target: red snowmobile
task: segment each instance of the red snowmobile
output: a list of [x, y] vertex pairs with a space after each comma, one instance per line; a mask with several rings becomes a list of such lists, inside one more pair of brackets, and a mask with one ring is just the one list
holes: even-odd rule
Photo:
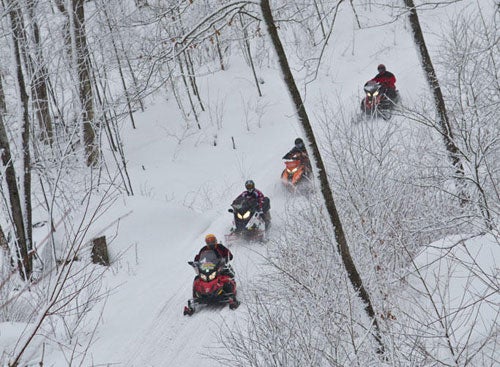
[[225, 270], [226, 264], [224, 260], [218, 257], [214, 251], [209, 250], [201, 253], [199, 261], [189, 261], [188, 264], [192, 266], [198, 274], [195, 278], [193, 284], [193, 298], [188, 300], [188, 304], [184, 308], [183, 314], [191, 316], [196, 311], [196, 305], [210, 305], [229, 304], [229, 308], [233, 310], [237, 308], [240, 304], [236, 297], [236, 282]]
[[384, 88], [381, 84], [374, 81], [369, 81], [364, 85], [365, 97], [361, 103], [361, 109], [364, 114], [373, 117], [381, 117], [385, 120], [389, 120], [392, 116], [392, 110], [399, 100], [399, 93], [396, 91], [392, 92], [396, 95], [389, 97], [388, 94], [388, 90]]

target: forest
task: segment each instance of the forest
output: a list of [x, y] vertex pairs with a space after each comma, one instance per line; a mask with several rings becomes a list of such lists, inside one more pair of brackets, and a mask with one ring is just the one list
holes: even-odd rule
[[[0, 183], [0, 366], [193, 366], [201, 364], [217, 366], [496, 366], [500, 361], [498, 343], [500, 230], [500, 2], [491, 0], [2, 0], [0, 4]], [[205, 233], [216, 231], [222, 239], [230, 220], [226, 209], [250, 175], [271, 198], [273, 227], [266, 245], [232, 245], [243, 308], [207, 316], [218, 327], [202, 332], [192, 351], [184, 349], [206, 322], [202, 313], [182, 318], [181, 307], [190, 294], [192, 274], [185, 261], [197, 251]], [[374, 76], [381, 61], [395, 74], [402, 99], [388, 119], [362, 115], [363, 84]], [[312, 193], [292, 197], [280, 187], [281, 158], [297, 136], [304, 137], [313, 168]], [[115, 350], [111, 341], [119, 331], [107, 327], [118, 322], [147, 328]], [[123, 294], [134, 298], [150, 285], [152, 295], [127, 309], [119, 297], [121, 284], [130, 283]], [[105, 235], [110, 257], [96, 262], [95, 245]], [[156, 279], [171, 272], [173, 276], [162, 289]], [[166, 269], [162, 260], [169, 256], [178, 264]], [[143, 319], [136, 315], [142, 306], [151, 312]], [[122, 307], [134, 320], [118, 319]]]

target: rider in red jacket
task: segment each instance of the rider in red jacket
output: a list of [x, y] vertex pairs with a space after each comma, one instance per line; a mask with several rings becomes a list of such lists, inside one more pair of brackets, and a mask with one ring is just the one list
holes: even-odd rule
[[230, 250], [223, 245], [222, 243], [218, 243], [216, 236], [212, 234], [207, 234], [205, 237], [205, 241], [206, 245], [200, 249], [199, 253], [195, 256], [194, 261], [199, 261], [201, 253], [205, 251], [210, 250], [215, 252], [218, 258], [223, 259], [227, 262], [226, 263], [233, 259], [233, 256]]
[[382, 92], [386, 94], [390, 99], [395, 99], [397, 95], [396, 94], [396, 85], [395, 87], [396, 78], [393, 73], [387, 71], [385, 65], [381, 64], [378, 67], [378, 74], [371, 80], [382, 84]]
[[208, 251], [212, 251], [216, 254], [219, 259], [223, 261], [225, 265], [223, 269], [222, 273], [231, 277], [234, 278], [234, 272], [232, 268], [228, 263], [233, 259], [233, 255], [230, 250], [223, 245], [223, 244], [218, 242], [216, 236], [213, 234], [207, 234], [205, 237], [205, 241], [206, 245], [200, 249], [199, 253], [195, 256], [194, 261], [200, 261], [200, 258], [203, 252]]

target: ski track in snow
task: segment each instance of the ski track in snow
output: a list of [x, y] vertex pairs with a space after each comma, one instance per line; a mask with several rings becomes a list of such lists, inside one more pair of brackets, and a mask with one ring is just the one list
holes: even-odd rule
[[[246, 317], [241, 317], [243, 313], [247, 312], [245, 292], [245, 286], [252, 278], [256, 276], [260, 265], [264, 260], [266, 244], [238, 240], [228, 245], [235, 257], [231, 263], [236, 273], [236, 279], [238, 290], [238, 298], [242, 303], [238, 309], [231, 311], [227, 305], [216, 307], [198, 307], [193, 316], [184, 316], [182, 312], [191, 294], [194, 271], [191, 277], [185, 279], [183, 284], [177, 288], [159, 309], [148, 326], [127, 346], [128, 354], [123, 360], [125, 366], [135, 367], [144, 366], [167, 366], [192, 367], [202, 365], [208, 367], [214, 367], [222, 365], [215, 359], [220, 347], [217, 341], [221, 331], [222, 322], [229, 325]], [[280, 184], [273, 184], [273, 189], [265, 194], [271, 198], [272, 227], [269, 231], [269, 238], [278, 233], [282, 227], [280, 214], [284, 209], [286, 200], [294, 196], [287, 195]], [[220, 229], [218, 233], [228, 233], [232, 218], [228, 215], [214, 221], [210, 227]]]
[[[230, 310], [227, 305], [211, 307], [199, 307], [193, 316], [185, 316], [181, 313], [191, 293], [192, 278], [186, 279], [186, 283], [175, 292], [162, 306], [150, 324], [142, 334], [138, 336], [137, 340], [130, 345], [131, 350], [128, 356], [124, 360], [126, 366], [160, 366], [165, 365], [165, 359], [169, 361], [168, 366], [197, 366], [201, 364], [208, 367], [220, 365], [217, 361], [209, 358], [210, 348], [216, 345], [217, 336], [222, 319], [228, 324], [235, 320], [239, 313], [244, 312], [245, 308], [243, 304], [236, 310]], [[238, 262], [233, 260], [233, 265], [237, 272], [236, 279], [238, 287], [239, 299], [244, 300], [242, 281], [244, 277], [238, 277]], [[235, 246], [231, 246], [233, 252], [239, 252]], [[243, 271], [249, 271], [248, 267]]]

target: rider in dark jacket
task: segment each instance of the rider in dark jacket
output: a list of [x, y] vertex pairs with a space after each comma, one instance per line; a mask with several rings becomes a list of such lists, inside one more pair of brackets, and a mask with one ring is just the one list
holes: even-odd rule
[[255, 184], [253, 180], [247, 180], [245, 183], [246, 190], [241, 193], [235, 200], [241, 197], [252, 197], [257, 199], [258, 206], [258, 210], [260, 214], [264, 221], [266, 230], [270, 228], [270, 219], [271, 219], [269, 211], [270, 207], [270, 203], [269, 198], [265, 197], [263, 193], [255, 188]]
[[304, 142], [301, 138], [295, 138], [294, 146], [288, 153], [284, 155], [282, 159], [299, 159], [305, 167], [304, 174], [305, 177], [309, 177], [312, 170], [311, 164], [309, 158]]

